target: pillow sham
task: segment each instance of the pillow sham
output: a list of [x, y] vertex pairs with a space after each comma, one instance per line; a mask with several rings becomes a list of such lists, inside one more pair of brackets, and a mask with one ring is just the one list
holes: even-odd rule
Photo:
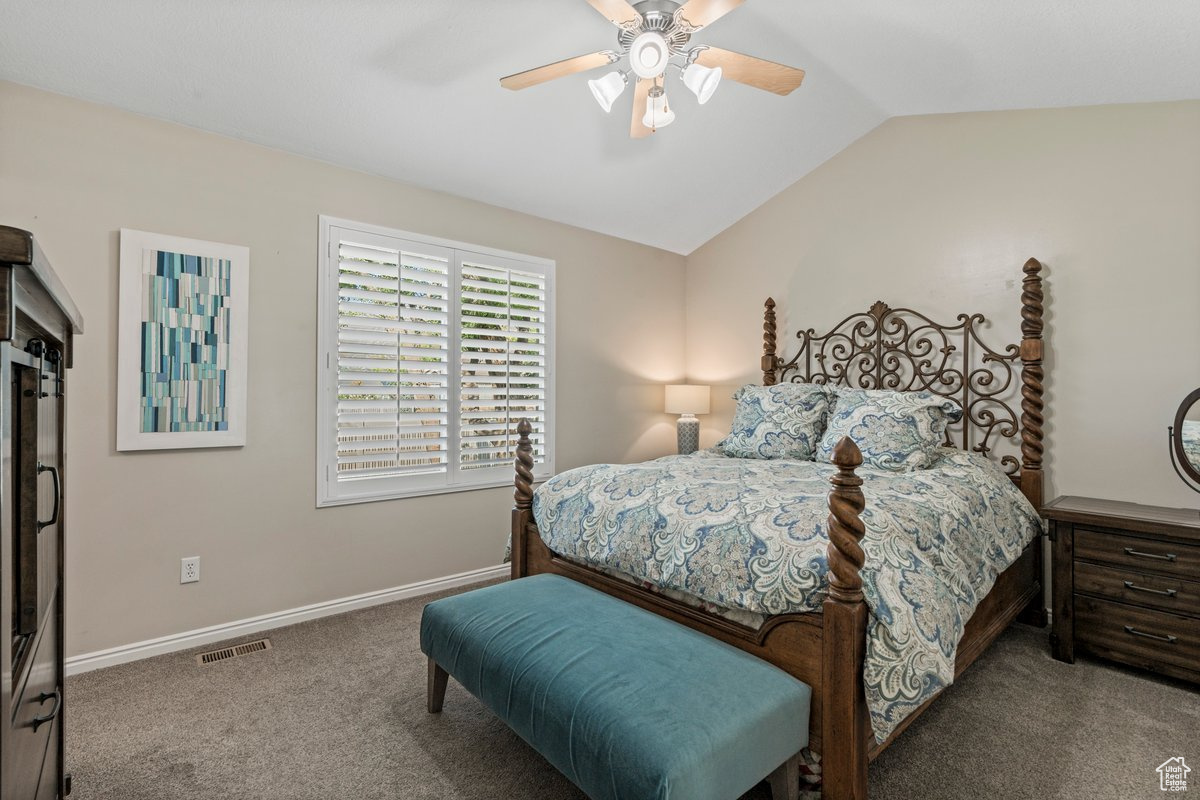
[[785, 383], [772, 386], [747, 385], [739, 389], [732, 397], [738, 402], [730, 434], [717, 444], [717, 449], [730, 457], [767, 459], [782, 458], [812, 460], [829, 414], [832, 400], [828, 387], [811, 384]]
[[928, 468], [939, 460], [947, 426], [961, 418], [962, 409], [950, 400], [927, 391], [905, 392], [838, 387], [836, 391], [836, 400], [826, 429], [818, 447], [817, 460], [830, 463], [834, 447], [845, 436], [849, 436], [859, 447], [865, 463], [885, 470], [906, 471]]

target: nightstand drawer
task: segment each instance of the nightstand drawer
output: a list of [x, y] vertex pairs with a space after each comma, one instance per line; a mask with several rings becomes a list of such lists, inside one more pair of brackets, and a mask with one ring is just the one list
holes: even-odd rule
[[1126, 569], [1076, 561], [1074, 568], [1075, 591], [1094, 595], [1134, 605], [1191, 615], [1200, 614], [1200, 582], [1187, 581], [1177, 578], [1149, 575]]
[[1075, 599], [1075, 639], [1099, 655], [1152, 669], [1159, 663], [1196, 672], [1200, 664], [1200, 619], [1144, 609], [1113, 602], [1077, 595]]
[[1200, 580], [1200, 547], [1189, 545], [1091, 530], [1084, 528], [1075, 528], [1074, 555], [1076, 560], [1096, 561], [1133, 568], [1143, 572], [1152, 572], [1192, 580]]

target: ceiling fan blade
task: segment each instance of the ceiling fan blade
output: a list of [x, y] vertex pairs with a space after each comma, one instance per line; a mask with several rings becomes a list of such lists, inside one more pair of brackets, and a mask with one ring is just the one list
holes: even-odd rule
[[640, 15], [627, 0], [586, 0], [590, 5], [602, 14], [615, 25], [620, 26], [627, 24], [640, 23], [642, 19]]
[[500, 83], [502, 87], [513, 90], [519, 90], [551, 80], [609, 64], [614, 62], [619, 58], [615, 52], [607, 50], [564, 60], [501, 78]]
[[706, 47], [695, 60], [703, 66], [713, 68], [722, 67], [724, 77], [738, 82], [781, 95], [787, 95], [801, 84], [805, 74], [803, 70], [731, 51], [713, 47]]
[[689, 0], [675, 12], [677, 17], [685, 21], [695, 30], [711, 24], [742, 4], [746, 0]]
[[651, 128], [645, 126], [642, 121], [646, 111], [648, 95], [654, 83], [653, 79], [639, 79], [635, 87], [633, 102], [633, 109], [630, 134], [631, 138], [643, 138], [650, 135], [654, 132]]

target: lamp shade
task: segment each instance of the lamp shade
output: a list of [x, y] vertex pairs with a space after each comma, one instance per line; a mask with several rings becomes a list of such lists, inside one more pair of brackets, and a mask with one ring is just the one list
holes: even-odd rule
[[699, 104], [705, 104], [711, 97], [720, 82], [722, 75], [722, 67], [710, 68], [694, 63], [686, 67], [682, 74], [682, 80], [689, 90], [697, 97]]
[[710, 410], [710, 387], [706, 385], [666, 385], [665, 390], [665, 413], [680, 414], [708, 414]]
[[654, 87], [647, 98], [647, 109], [642, 121], [644, 126], [653, 129], [662, 128], [672, 123], [675, 118], [675, 114], [669, 107], [665, 93], [658, 87]]
[[624, 74], [619, 71], [612, 71], [599, 78], [587, 82], [597, 102], [605, 112], [609, 112], [615, 101], [623, 92], [627, 84], [627, 79]]

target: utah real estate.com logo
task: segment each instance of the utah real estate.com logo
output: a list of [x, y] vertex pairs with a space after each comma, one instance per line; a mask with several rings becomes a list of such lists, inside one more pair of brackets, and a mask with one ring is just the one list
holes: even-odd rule
[[1187, 791], [1187, 778], [1192, 769], [1184, 763], [1184, 758], [1180, 756], [1169, 759], [1157, 768], [1160, 779], [1160, 787], [1161, 791], [1178, 792]]

